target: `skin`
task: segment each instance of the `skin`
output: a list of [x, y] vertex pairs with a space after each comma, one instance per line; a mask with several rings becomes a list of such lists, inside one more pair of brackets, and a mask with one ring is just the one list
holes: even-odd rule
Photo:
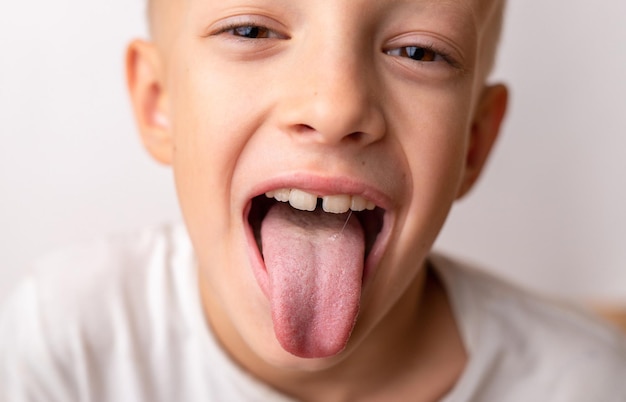
[[[199, 283], [207, 320], [224, 348], [241, 366], [276, 389], [302, 400], [338, 401], [347, 400], [438, 400], [454, 386], [468, 361], [444, 288], [427, 267], [426, 257], [454, 201], [468, 192], [478, 178], [496, 137], [506, 108], [507, 92], [503, 85], [486, 86], [485, 81], [493, 56], [499, 23], [497, 2], [478, 0], [332, 0], [273, 0], [173, 1], [159, 0], [151, 5], [152, 42], [134, 41], [129, 47], [127, 60], [128, 86], [144, 145], [156, 160], [172, 166], [183, 215], [197, 255], [199, 267]], [[360, 313], [346, 349], [329, 357], [304, 359], [285, 352], [276, 339], [271, 322], [269, 304], [254, 275], [245, 214], [252, 197], [281, 186], [303, 188], [323, 194], [350, 193], [363, 195], [385, 205], [389, 227], [385, 244], [363, 284]], [[263, 26], [269, 37], [252, 39], [234, 35], [233, 26]], [[407, 46], [430, 47], [423, 62], [412, 60], [402, 52]]]

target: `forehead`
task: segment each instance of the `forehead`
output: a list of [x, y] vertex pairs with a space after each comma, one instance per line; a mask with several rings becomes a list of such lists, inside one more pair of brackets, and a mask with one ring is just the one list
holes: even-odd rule
[[[448, 9], [456, 9], [461, 14], [474, 19], [478, 24], [483, 23], [490, 19], [498, 5], [502, 4], [504, 0], [368, 0], [360, 2], [365, 3], [369, 2], [383, 8], [388, 7], [393, 7], [402, 4], [406, 6], [435, 7], [442, 7]], [[207, 3], [208, 0], [147, 0], [148, 14], [152, 17], [155, 13], [169, 9], [178, 8], [186, 6]], [[262, 0], [248, 3], [280, 3], [282, 0]], [[330, 0], [335, 3], [338, 0]], [[354, 0], [344, 0], [348, 2]]]
[[[337, 9], [347, 5], [357, 5], [359, 10], [374, 10], [376, 15], [383, 15], [396, 12], [402, 15], [419, 15], [421, 10], [427, 10], [428, 25], [432, 27], [442, 24], [465, 37], [477, 43], [481, 61], [485, 70], [490, 70], [499, 37], [504, 0], [298, 0], [294, 2], [290, 0], [147, 0], [151, 35], [156, 42], [165, 45], [172, 41], [178, 30], [194, 19], [207, 17], [216, 9], [234, 8], [257, 10], [264, 7], [290, 9], [299, 8], [306, 9], [307, 5], [314, 4], [318, 7], [331, 7]], [[358, 12], [345, 13], [344, 18], [352, 18], [356, 21], [367, 14]]]

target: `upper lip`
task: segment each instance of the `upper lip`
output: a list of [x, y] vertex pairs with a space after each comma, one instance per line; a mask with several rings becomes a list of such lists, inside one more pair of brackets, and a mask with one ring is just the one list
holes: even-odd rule
[[292, 189], [299, 189], [319, 196], [319, 197], [342, 194], [357, 195], [375, 203], [377, 207], [387, 210], [391, 209], [391, 197], [375, 186], [369, 183], [350, 177], [339, 177], [315, 175], [303, 174], [290, 174], [269, 179], [253, 187], [247, 197], [248, 202], [255, 197], [266, 193], [267, 192], [285, 188]]

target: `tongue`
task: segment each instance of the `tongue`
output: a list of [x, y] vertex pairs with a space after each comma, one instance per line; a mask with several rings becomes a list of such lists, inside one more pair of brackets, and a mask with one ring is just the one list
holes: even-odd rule
[[349, 219], [348, 214], [325, 213], [319, 208], [314, 212], [299, 211], [284, 203], [278, 203], [270, 209], [262, 224], [261, 233], [263, 255], [269, 278], [269, 296], [275, 334], [284, 349], [297, 356], [310, 358], [332, 356], [344, 349], [358, 315], [364, 259], [364, 239], [363, 228], [355, 217]]

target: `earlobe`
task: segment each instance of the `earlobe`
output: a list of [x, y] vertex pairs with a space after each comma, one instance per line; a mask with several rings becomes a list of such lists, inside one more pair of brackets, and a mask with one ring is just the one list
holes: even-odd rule
[[466, 156], [464, 176], [456, 198], [460, 198], [468, 193], [478, 179], [481, 173], [493, 146], [498, 136], [499, 131], [506, 112], [508, 100], [508, 90], [503, 84], [497, 84], [484, 89], [477, 107], [471, 128], [468, 150]]
[[167, 97], [164, 85], [159, 55], [154, 45], [148, 42], [136, 40], [129, 45], [126, 57], [127, 84], [135, 117], [141, 136], [143, 144], [150, 154], [158, 161], [165, 164], [171, 164], [173, 153], [173, 139], [171, 133], [167, 107]]

